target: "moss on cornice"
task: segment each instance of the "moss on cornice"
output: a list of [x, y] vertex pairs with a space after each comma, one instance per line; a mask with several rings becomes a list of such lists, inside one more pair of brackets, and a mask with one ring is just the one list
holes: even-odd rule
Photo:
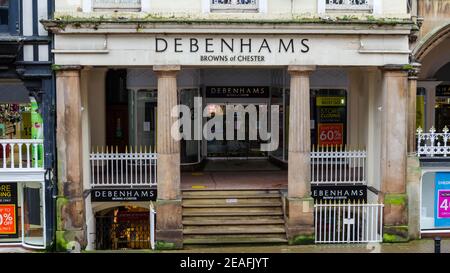
[[65, 15], [59, 16], [52, 20], [42, 20], [41, 22], [49, 28], [54, 27], [64, 29], [68, 26], [76, 28], [92, 28], [96, 29], [100, 24], [137, 24], [140, 28], [147, 24], [163, 23], [170, 24], [260, 24], [272, 24], [276, 25], [287, 24], [340, 24], [344, 25], [348, 24], [359, 25], [387, 26], [404, 25], [414, 26], [414, 22], [408, 19], [394, 18], [378, 18], [371, 16], [360, 17], [345, 15], [331, 18], [329, 17], [322, 18], [318, 17], [293, 16], [285, 19], [263, 19], [253, 18], [249, 19], [231, 18], [197, 18], [178, 16], [164, 16], [156, 14], [148, 14], [143, 17], [125, 17], [121, 16], [109, 17], [102, 16], [80, 17]]

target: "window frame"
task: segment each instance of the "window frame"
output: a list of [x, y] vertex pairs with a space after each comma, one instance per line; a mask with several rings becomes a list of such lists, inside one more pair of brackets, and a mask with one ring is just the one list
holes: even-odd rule
[[[325, 8], [326, 12], [358, 12], [373, 13], [374, 9], [374, 1], [372, 0], [365, 0], [369, 3], [363, 5], [359, 5], [349, 6], [352, 4], [348, 4], [344, 3], [340, 7], [339, 4], [327, 4], [325, 0]], [[341, 0], [345, 2], [349, 2], [352, 0]]]
[[212, 13], [259, 13], [260, 11], [260, 6], [261, 0], [249, 0], [251, 1], [255, 1], [254, 5], [253, 3], [247, 4], [236, 4], [241, 0], [228, 0], [232, 3], [228, 4], [222, 4], [218, 3], [214, 4], [213, 1], [215, 0], [207, 0], [209, 1], [210, 11]]
[[7, 10], [8, 14], [8, 20], [7, 24], [0, 24], [0, 33], [9, 32], [9, 26], [11, 22], [10, 23], [11, 17], [10, 11], [11, 7], [11, 3], [10, 2], [12, 1], [8, 1], [8, 6], [6, 10]]

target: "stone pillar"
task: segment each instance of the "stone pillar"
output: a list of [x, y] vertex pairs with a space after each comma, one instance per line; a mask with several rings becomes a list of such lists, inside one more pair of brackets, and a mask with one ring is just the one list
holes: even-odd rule
[[406, 184], [407, 168], [408, 116], [408, 73], [400, 67], [393, 67], [389, 66], [384, 68], [383, 74], [382, 101], [382, 123], [381, 146], [381, 188], [380, 201], [384, 202], [384, 212], [383, 216], [384, 232], [384, 240], [388, 242], [395, 242], [408, 240], [408, 228]]
[[178, 248], [182, 248], [183, 243], [182, 220], [182, 206], [180, 186], [180, 143], [171, 136], [171, 128], [177, 119], [171, 116], [172, 109], [178, 104], [177, 95], [177, 74], [181, 66], [168, 66], [153, 66], [158, 78], [158, 96], [157, 119], [157, 148], [158, 158], [157, 165], [158, 189], [156, 208], [157, 214], [156, 237], [158, 248], [168, 248], [173, 249]]
[[416, 144], [416, 120], [417, 104], [416, 106], [417, 89], [418, 69], [410, 70], [408, 80], [408, 153], [414, 153]]
[[287, 216], [287, 230], [289, 240], [291, 244], [298, 244], [314, 242], [314, 232], [313, 227], [314, 223], [313, 214], [313, 200], [310, 195], [310, 151], [311, 147], [310, 120], [310, 83], [309, 81], [310, 73], [315, 70], [315, 66], [289, 66], [288, 71], [291, 77], [290, 90], [289, 136], [288, 181]]
[[80, 75], [80, 67], [62, 67], [56, 74], [57, 120], [57, 125], [58, 187], [57, 210], [57, 221], [56, 242], [58, 251], [65, 251], [78, 248], [78, 243], [82, 250], [86, 245], [85, 201], [83, 194], [83, 183], [82, 136], [81, 98]]

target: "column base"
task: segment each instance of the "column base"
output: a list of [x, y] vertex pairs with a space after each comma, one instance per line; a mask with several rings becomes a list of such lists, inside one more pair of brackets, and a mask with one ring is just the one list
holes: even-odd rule
[[287, 198], [287, 216], [286, 227], [289, 244], [314, 244], [314, 202], [313, 198], [309, 197], [307, 198]]
[[386, 226], [400, 226], [407, 225], [408, 221], [408, 212], [407, 214], [408, 207], [408, 203], [407, 205], [408, 198], [407, 194], [397, 194], [385, 193], [383, 203], [384, 203], [383, 224]]
[[63, 231], [59, 230], [55, 232], [56, 234], [56, 251], [59, 252], [69, 252], [78, 253], [85, 248], [86, 244], [85, 242], [86, 234], [85, 230], [65, 230]]
[[384, 226], [383, 229], [383, 242], [386, 243], [402, 243], [410, 241], [409, 231], [408, 226]]
[[183, 249], [183, 237], [182, 214], [182, 200], [164, 200], [158, 199], [156, 203], [156, 230], [155, 234], [156, 240], [156, 248], [161, 250], [164, 249]]
[[408, 223], [409, 235], [410, 239], [420, 239], [420, 189], [421, 169], [419, 159], [416, 155], [410, 155], [407, 159], [407, 184], [408, 206]]

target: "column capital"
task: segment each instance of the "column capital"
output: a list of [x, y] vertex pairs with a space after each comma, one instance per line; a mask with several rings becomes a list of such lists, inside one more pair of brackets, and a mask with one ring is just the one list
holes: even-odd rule
[[52, 66], [53, 70], [58, 71], [80, 71], [83, 67], [79, 65], [59, 65], [55, 64]]
[[288, 70], [289, 74], [293, 75], [297, 74], [309, 74], [316, 70], [316, 66], [310, 65], [311, 66], [294, 65], [290, 65], [289, 67], [288, 65]]
[[181, 66], [179, 65], [157, 65], [153, 66], [153, 71], [160, 74], [166, 75], [174, 74], [174, 75], [181, 70]]

